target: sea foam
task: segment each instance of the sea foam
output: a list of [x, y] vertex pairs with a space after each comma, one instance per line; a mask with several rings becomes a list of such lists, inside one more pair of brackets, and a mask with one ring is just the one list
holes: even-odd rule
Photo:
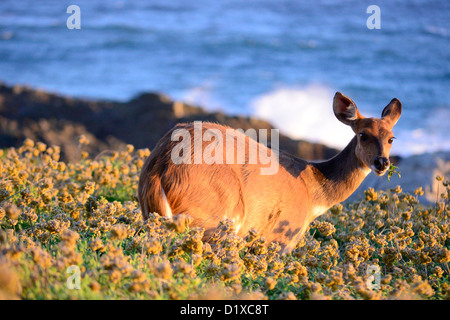
[[332, 102], [335, 91], [328, 87], [318, 84], [313, 84], [303, 87], [281, 87], [260, 96], [250, 102], [250, 108], [255, 116], [262, 118], [270, 122], [283, 133], [295, 139], [300, 139], [318, 143], [322, 143], [332, 147], [339, 148], [345, 147], [354, 135], [352, 129], [337, 120], [332, 109]]
[[[350, 127], [345, 125], [337, 120], [332, 109], [332, 101], [336, 90], [321, 84], [311, 84], [303, 87], [280, 87], [257, 97], [250, 102], [250, 108], [254, 116], [267, 120], [283, 133], [295, 139], [300, 139], [323, 144], [340, 149], [344, 148], [354, 135]], [[441, 107], [429, 112], [426, 119], [412, 123], [398, 123], [393, 131], [396, 138], [390, 154], [403, 156], [440, 151], [450, 151], [450, 134], [448, 130], [448, 123], [450, 119], [450, 108]], [[360, 112], [367, 117], [379, 117], [379, 115], [370, 113], [376, 108], [372, 106], [359, 106]], [[351, 97], [355, 102], [358, 106], [357, 98]], [[405, 106], [403, 112], [408, 112], [407, 106]]]

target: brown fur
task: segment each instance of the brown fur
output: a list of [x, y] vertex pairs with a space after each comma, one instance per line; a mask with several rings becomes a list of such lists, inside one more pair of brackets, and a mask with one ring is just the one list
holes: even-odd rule
[[[352, 128], [356, 135], [344, 150], [330, 160], [319, 162], [309, 162], [284, 152], [279, 153], [279, 171], [273, 175], [261, 175], [260, 170], [263, 164], [249, 164], [246, 152], [246, 164], [174, 164], [171, 159], [171, 151], [179, 142], [170, 140], [173, 130], [184, 128], [190, 132], [192, 138], [191, 158], [193, 159], [194, 134], [193, 124], [178, 124], [160, 140], [143, 166], [139, 182], [138, 194], [143, 216], [146, 219], [151, 211], [167, 216], [162, 190], [166, 193], [168, 204], [173, 214], [188, 214], [194, 218], [194, 225], [204, 227], [206, 240], [222, 218], [232, 219], [240, 226], [239, 234], [243, 235], [252, 227], [258, 230], [270, 241], [277, 241], [289, 252], [304, 233], [310, 222], [329, 208], [349, 197], [357, 188], [369, 172], [375, 157], [380, 156], [388, 157], [390, 148], [389, 140], [392, 136], [391, 130], [401, 113], [401, 103], [394, 98], [383, 112], [382, 119], [364, 118], [350, 99], [340, 93], [336, 93], [333, 106], [337, 118]], [[228, 127], [212, 123], [202, 123], [202, 130], [218, 129], [225, 138]], [[364, 131], [370, 139], [361, 142], [359, 134]], [[202, 141], [202, 150], [211, 143]], [[252, 140], [246, 136], [245, 141], [247, 146]], [[269, 154], [271, 149], [265, 149]]]

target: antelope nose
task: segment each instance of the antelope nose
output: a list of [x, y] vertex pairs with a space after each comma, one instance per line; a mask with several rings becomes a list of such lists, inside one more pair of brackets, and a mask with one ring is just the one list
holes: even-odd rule
[[374, 165], [377, 170], [382, 171], [386, 170], [389, 166], [390, 163], [388, 158], [382, 157], [377, 157], [374, 162]]

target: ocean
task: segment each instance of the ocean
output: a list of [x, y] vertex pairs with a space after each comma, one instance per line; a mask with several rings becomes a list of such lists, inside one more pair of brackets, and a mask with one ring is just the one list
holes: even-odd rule
[[[10, 85], [23, 84], [66, 95], [89, 98], [125, 101], [145, 91], [162, 92], [173, 98], [230, 114], [251, 115], [268, 120], [283, 132], [293, 137], [322, 143], [340, 148], [347, 144], [353, 132], [335, 118], [332, 111], [332, 97], [336, 91], [340, 91], [354, 100], [362, 115], [379, 117], [383, 108], [396, 96], [403, 104], [403, 115], [394, 130], [396, 137], [391, 153], [404, 156], [440, 150], [450, 151], [450, 70], [449, 65], [450, 43], [450, 2], [427, 0], [400, 1], [396, 0], [347, 1], [221, 0], [108, 1], [92, 0], [0, 0], [0, 80]], [[71, 14], [66, 12], [68, 6], [74, 4], [80, 7], [80, 29], [68, 29], [66, 22]], [[371, 4], [380, 8], [380, 29], [368, 29], [367, 22], [373, 12], [366, 13]]]

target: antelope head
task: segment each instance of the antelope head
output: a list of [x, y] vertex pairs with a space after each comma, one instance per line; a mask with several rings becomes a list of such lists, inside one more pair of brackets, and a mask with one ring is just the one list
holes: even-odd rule
[[381, 118], [366, 118], [360, 114], [355, 104], [352, 100], [341, 93], [337, 92], [334, 97], [333, 104], [333, 110], [338, 120], [351, 127], [356, 134], [357, 144], [355, 153], [361, 164], [370, 169], [379, 176], [385, 174], [390, 165], [389, 156], [392, 144], [395, 138], [392, 132], [393, 127], [397, 122], [401, 114], [402, 108], [401, 102], [395, 98], [385, 107], [381, 114]]

